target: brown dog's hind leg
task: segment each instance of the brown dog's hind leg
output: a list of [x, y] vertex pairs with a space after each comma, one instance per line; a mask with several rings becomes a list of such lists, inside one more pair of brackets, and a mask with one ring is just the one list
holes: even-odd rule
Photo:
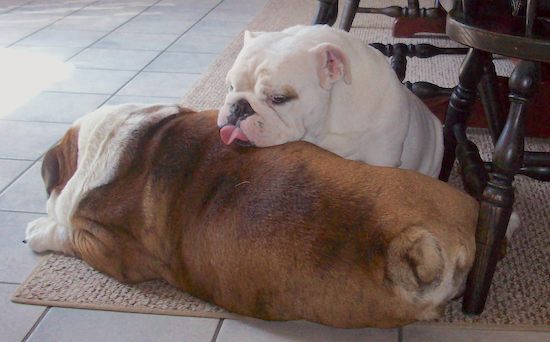
[[156, 271], [160, 268], [155, 259], [149, 256], [146, 250], [142, 249], [132, 237], [128, 236], [116, 236], [116, 230], [111, 230], [94, 221], [79, 216], [75, 216], [72, 221], [74, 228], [72, 239], [76, 254], [93, 267], [98, 270], [122, 282], [129, 283], [135, 283], [158, 278]]

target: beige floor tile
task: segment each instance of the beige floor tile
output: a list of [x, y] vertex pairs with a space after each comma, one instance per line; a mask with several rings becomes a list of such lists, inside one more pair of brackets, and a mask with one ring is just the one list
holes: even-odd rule
[[45, 309], [45, 307], [39, 306], [15, 304], [10, 301], [11, 296], [18, 286], [15, 285], [0, 284], [0, 341], [13, 342], [21, 341], [39, 318]]
[[4, 212], [0, 210], [0, 282], [17, 283], [22, 283], [38, 263], [41, 257], [37, 254], [33, 253], [31, 249], [21, 241], [25, 238], [25, 232], [27, 224], [31, 221], [40, 217], [41, 215], [22, 213]]
[[80, 342], [139, 341], [168, 341], [211, 342], [218, 323], [217, 319], [166, 316], [87, 310], [52, 308], [30, 336], [29, 341], [48, 342], [76, 341]]
[[301, 342], [351, 342], [355, 341], [390, 342], [398, 342], [398, 329], [336, 329], [313, 323], [300, 321], [284, 322], [273, 322], [251, 319], [242, 321], [236, 320], [224, 320], [218, 335], [217, 342], [239, 342], [244, 341], [267, 342], [288, 342], [292, 341]]
[[441, 327], [404, 327], [402, 342], [460, 342], [458, 341], [471, 342], [479, 341], [488, 342], [541, 342], [550, 341], [550, 333], [522, 331], [490, 330], [465, 329]]

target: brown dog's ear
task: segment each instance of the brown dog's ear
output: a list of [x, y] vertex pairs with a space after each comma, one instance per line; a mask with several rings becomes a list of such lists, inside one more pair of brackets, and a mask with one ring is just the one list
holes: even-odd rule
[[342, 50], [335, 45], [330, 43], [322, 43], [309, 50], [310, 52], [315, 54], [317, 59], [317, 71], [319, 78], [321, 87], [328, 91], [333, 83], [343, 79], [346, 84], [351, 84], [352, 80], [350, 64], [348, 57]]
[[53, 189], [58, 183], [60, 175], [58, 156], [59, 145], [56, 145], [47, 152], [44, 158], [42, 165], [41, 172], [44, 184], [45, 184], [48, 197], [50, 196]]
[[50, 196], [54, 189], [60, 192], [72, 176], [76, 170], [78, 154], [78, 127], [72, 127], [64, 136], [58, 144], [57, 144], [48, 151], [45, 156], [42, 165], [41, 172], [48, 196]]

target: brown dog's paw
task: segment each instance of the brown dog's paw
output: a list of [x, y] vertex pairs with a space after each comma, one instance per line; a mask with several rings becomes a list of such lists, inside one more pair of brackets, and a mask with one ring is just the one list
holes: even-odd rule
[[387, 268], [387, 273], [388, 277], [392, 282], [408, 291], [423, 291], [438, 286], [441, 282], [445, 263], [442, 254], [441, 248], [434, 236], [427, 231], [419, 227], [412, 227], [405, 230], [391, 241], [388, 249]]

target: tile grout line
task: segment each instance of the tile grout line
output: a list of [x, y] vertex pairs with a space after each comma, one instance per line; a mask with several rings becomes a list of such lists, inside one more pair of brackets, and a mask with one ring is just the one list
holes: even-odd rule
[[223, 323], [225, 319], [221, 318], [223, 319], [220, 319], [217, 325], [213, 336], [211, 342], [216, 342]]
[[48, 214], [45, 212], [39, 212], [20, 210], [1, 209], [0, 208], [0, 213], [10, 213], [25, 214], [44, 215]]
[[[33, 162], [36, 160], [32, 159], [14, 158], [4, 157], [0, 157], [0, 161], [22, 161]], [[0, 121], [10, 121], [8, 120], [0, 119]]]
[[20, 8], [28, 5], [34, 2], [34, 0], [29, 0], [29, 1], [21, 5], [16, 6], [6, 11], [0, 13], [0, 16], [11, 12], [16, 10]]
[[[143, 70], [139, 69], [117, 69], [111, 68], [89, 67], [75, 67], [75, 69], [82, 70], [94, 70], [113, 71], [134, 72], [140, 72]], [[142, 71], [145, 72], [166, 73], [192, 74], [194, 75], [198, 74], [202, 74], [202, 72], [188, 72], [166, 71]], [[214, 53], [209, 53], [207, 54], [214, 55], [218, 55]], [[158, 57], [157, 55], [155, 59]]]
[[[3, 122], [16, 122], [23, 123], [21, 122], [36, 123], [42, 123], [59, 125], [62, 124], [67, 125], [71, 125], [74, 121], [70, 122], [58, 121], [51, 121], [31, 120], [16, 119], [10, 118], [6, 118], [8, 119], [0, 119], [0, 123]], [[27, 159], [7, 158], [1, 158], [0, 156], [0, 160], [5, 159], [14, 160], [33, 161], [36, 159]], [[80, 94], [89, 95], [86, 93], [82, 93]], [[101, 95], [108, 95], [106, 94], [98, 94]], [[94, 95], [96, 94], [92, 94], [90, 95]], [[80, 93], [75, 93], [78, 94]]]
[[[31, 123], [50, 124], [56, 124], [71, 125], [74, 121], [74, 120], [70, 122], [62, 121], [48, 121], [34, 120], [14, 119], [0, 119], [0, 122], [10, 122], [27, 123]], [[1, 161], [4, 158], [0, 158]], [[87, 93], [83, 93], [81, 94], [85, 94]]]
[[0, 285], [15, 285], [17, 286], [22, 284], [20, 283], [14, 282], [4, 281], [0, 281]]
[[47, 314], [50, 311], [51, 307], [46, 307], [46, 309], [44, 311], [40, 316], [35, 322], [21, 341], [24, 342], [26, 342], [30, 337], [37, 327], [42, 321], [43, 319]]
[[66, 62], [75, 57], [81, 53], [109, 35], [132, 20], [139, 16], [163, 0], [158, 0], [148, 6], [138, 13], [114, 28], [109, 31], [100, 31], [102, 32], [106, 32], [106, 34], [105, 34], [86, 46], [81, 49], [77, 52], [71, 56], [64, 60], [64, 62]]
[[[162, 50], [157, 49], [137, 49], [121, 48], [99, 47], [87, 47], [88, 49], [99, 50], [105, 50], [126, 51], [137, 51], [154, 52], [158, 52]], [[181, 50], [183, 51], [168, 51], [172, 53], [192, 54], [196, 54], [200, 55], [205, 54], [218, 54], [214, 52], [205, 52], [185, 51]], [[93, 45], [99, 41], [105, 37], [102, 37], [95, 41], [95, 42], [91, 44]], [[115, 30], [121, 27], [119, 25], [118, 27], [113, 30]], [[109, 34], [114, 33], [113, 31], [110, 31]], [[95, 31], [98, 32], [107, 32], [105, 31]], [[175, 36], [178, 34], [173, 34], [171, 35]], [[91, 32], [89, 31], [81, 31], [84, 32]], [[179, 34], [178, 36], [178, 40], [180, 38]]]
[[197, 25], [203, 19], [214, 10], [223, 3], [224, 0], [220, 0], [218, 3], [209, 10], [194, 23], [176, 38], [173, 42], [166, 46], [163, 50], [159, 51], [157, 55], [142, 68], [132, 77], [126, 82], [122, 85], [108, 98], [102, 103], [98, 107], [98, 108], [102, 106], [106, 103], [113, 97], [122, 89], [138, 76], [140, 74], [159, 57], [171, 47], [175, 44], [175, 42]]
[[[44, 93], [50, 93], [69, 94], [75, 94], [94, 95], [100, 95], [105, 96], [111, 94], [105, 93], [84, 93], [80, 92], [60, 91], [52, 91], [48, 90], [43, 92]], [[145, 97], [149, 97], [168, 98], [174, 98], [169, 96], [165, 96], [141, 95], [118, 95], [121, 96], [126, 96]], [[0, 119], [1, 120], [7, 120], [5, 119]]]
[[[41, 93], [54, 93], [59, 94], [82, 95], [90, 95], [105, 96], [112, 95], [108, 93], [104, 93], [82, 92], [76, 92], [55, 90], [46, 90]], [[118, 95], [120, 96], [143, 97], [167, 98], [173, 98], [175, 97], [168, 96], [146, 95]], [[0, 157], [0, 161], [2, 159], [17, 160], [32, 160], [34, 159], [10, 158]], [[4, 119], [0, 119], [0, 121], [26, 121], [26, 120]], [[49, 122], [47, 121], [39, 121], [42, 122]]]
[[[30, 165], [24, 169], [18, 174], [6, 185], [2, 188], [0, 188], [0, 197], [1, 197], [6, 193], [7, 189], [23, 176], [23, 175], [29, 171], [29, 169], [33, 167], [37, 162], [40, 158], [39, 158], [36, 160], [32, 161]], [[42, 157], [42, 154], [39, 156]]]
[[9, 48], [20, 42], [25, 39], [47, 28], [73, 14], [79, 11], [96, 3], [100, 0], [96, 0], [69, 13], [65, 15], [60, 17], [52, 22], [44, 26], [37, 30], [32, 32], [29, 34], [25, 36], [6, 46], [5, 47], [5, 48]]

